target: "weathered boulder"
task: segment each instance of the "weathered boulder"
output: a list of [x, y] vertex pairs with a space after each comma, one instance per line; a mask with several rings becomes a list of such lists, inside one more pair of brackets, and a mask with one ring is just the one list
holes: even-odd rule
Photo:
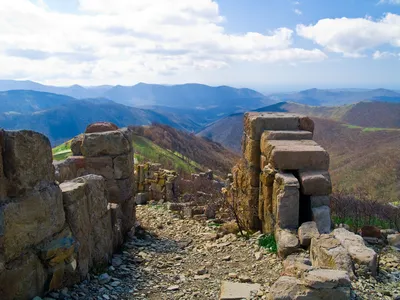
[[317, 224], [314, 222], [305, 222], [299, 227], [298, 231], [298, 235], [300, 243], [303, 247], [307, 247], [310, 246], [312, 238], [317, 237], [320, 235], [319, 230], [318, 232]]
[[299, 140], [295, 141], [277, 140], [270, 140], [261, 147], [261, 151], [274, 168], [285, 170], [300, 170], [304, 169], [313, 170], [328, 170], [329, 166], [329, 154], [322, 147], [312, 140]]
[[277, 228], [275, 231], [275, 237], [277, 245], [278, 255], [283, 258], [287, 257], [289, 255], [298, 251], [300, 246], [299, 241], [295, 234], [288, 230], [284, 229]]
[[332, 186], [330, 176], [327, 171], [299, 171], [299, 179], [302, 193], [305, 195], [319, 196], [331, 194], [332, 190]]
[[71, 151], [74, 156], [80, 156], [82, 155], [81, 148], [82, 143], [83, 139], [83, 135], [81, 134], [72, 139], [70, 146]]
[[262, 224], [262, 229], [263, 233], [273, 233], [275, 225], [275, 221], [273, 215], [273, 199], [272, 201], [273, 193], [273, 188], [276, 171], [273, 169], [266, 166], [262, 171], [260, 175], [260, 190], [258, 210], [258, 214], [261, 220]]
[[318, 237], [311, 240], [310, 251], [310, 256], [312, 263], [313, 267], [320, 268], [334, 269], [343, 270], [347, 271], [351, 277], [355, 277], [354, 276], [353, 264], [351, 258], [346, 249], [342, 246], [340, 242], [331, 235], [323, 234]]
[[110, 122], [96, 122], [87, 126], [85, 133], [95, 133], [113, 131], [118, 130], [118, 126]]
[[306, 285], [314, 289], [331, 289], [339, 287], [346, 287], [350, 288], [351, 284], [350, 278], [347, 272], [342, 270], [319, 269], [315, 269], [304, 273], [303, 279]]
[[299, 221], [299, 185], [298, 181], [292, 174], [288, 173], [282, 173], [280, 172], [275, 175], [275, 179], [273, 188], [272, 205], [274, 214], [276, 218], [276, 224], [281, 228], [294, 229], [298, 227]]
[[133, 182], [133, 178], [131, 176], [131, 178], [116, 180], [106, 180], [106, 186], [108, 193], [108, 201], [112, 203], [122, 203], [128, 200], [133, 198], [134, 190]]
[[44, 291], [44, 287], [47, 279], [47, 275], [40, 260], [33, 253], [28, 253], [9, 263], [4, 267], [6, 268], [0, 270], [0, 299], [8, 300], [9, 299], [31, 299], [37, 295], [41, 295]]
[[54, 168], [52, 164], [52, 151], [50, 143], [47, 137], [39, 133], [27, 130], [19, 131], [6, 131], [4, 137], [3, 160], [4, 175], [7, 179], [7, 192], [9, 197], [16, 197], [22, 195], [36, 186], [39, 182], [50, 182], [55, 180]]
[[286, 113], [265, 113], [249, 112], [244, 115], [244, 130], [248, 137], [254, 140], [260, 140], [262, 133], [266, 130], [281, 130], [279, 131], [287, 130], [292, 131], [299, 130], [303, 130], [313, 132], [314, 128], [314, 124], [312, 120], [307, 117], [302, 116], [294, 114]]
[[223, 281], [222, 280], [220, 293], [219, 300], [228, 300], [243, 299], [248, 300], [252, 299], [252, 294], [257, 294], [257, 293], [261, 288], [260, 284], [241, 283], [225, 281]]
[[2, 243], [0, 247], [0, 252], [3, 252], [5, 260], [8, 261], [17, 257], [27, 248], [38, 244], [48, 237], [58, 232], [63, 228], [65, 221], [65, 216], [63, 207], [62, 196], [60, 188], [54, 183], [44, 187], [40, 190], [33, 190], [28, 194], [0, 207], [0, 239]]
[[322, 206], [320, 207], [316, 207], [312, 208], [312, 215], [313, 219], [317, 226], [319, 233], [324, 234], [330, 233], [331, 231], [331, 227], [330, 208], [327, 206]]
[[376, 252], [372, 249], [366, 246], [362, 237], [351, 232], [343, 228], [338, 228], [333, 231], [333, 233], [336, 239], [339, 240], [342, 245], [348, 252], [351, 257], [360, 267], [357, 271], [357, 274], [366, 274], [370, 273], [373, 277], [377, 275], [377, 256]]
[[81, 147], [82, 154], [86, 157], [92, 157], [109, 155], [110, 156], [116, 156], [124, 154], [128, 154], [132, 149], [132, 145], [126, 137], [122, 132], [117, 130], [117, 131], [104, 132], [98, 133], [85, 134], [83, 140]]

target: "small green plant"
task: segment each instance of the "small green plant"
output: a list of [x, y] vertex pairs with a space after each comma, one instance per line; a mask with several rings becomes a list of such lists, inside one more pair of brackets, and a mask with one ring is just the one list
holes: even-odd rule
[[270, 252], [273, 253], [277, 253], [277, 247], [275, 238], [273, 234], [268, 234], [260, 237], [258, 241], [260, 247], [262, 247], [266, 249]]

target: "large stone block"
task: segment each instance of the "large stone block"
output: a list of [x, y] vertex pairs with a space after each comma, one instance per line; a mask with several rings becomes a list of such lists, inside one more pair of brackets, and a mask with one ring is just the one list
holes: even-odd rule
[[118, 156], [113, 159], [113, 160], [115, 179], [124, 179], [128, 178], [133, 175], [134, 168], [133, 157], [133, 153], [129, 153], [129, 154]]
[[118, 126], [113, 123], [109, 122], [96, 122], [91, 124], [86, 127], [85, 133], [95, 133], [113, 131], [118, 130]]
[[102, 176], [91, 174], [77, 178], [72, 181], [85, 184], [85, 191], [87, 202], [90, 220], [93, 226], [95, 226], [98, 219], [100, 219], [103, 215], [107, 213], [108, 209], [107, 207], [108, 205], [107, 192], [106, 188], [105, 181]]
[[331, 232], [331, 225], [330, 208], [327, 206], [323, 206], [319, 207], [316, 207], [312, 208], [312, 217], [317, 226], [319, 233], [323, 234], [327, 234]]
[[265, 233], [273, 233], [275, 225], [275, 220], [273, 214], [272, 198], [273, 196], [273, 187], [276, 171], [276, 170], [267, 167], [263, 169], [263, 170], [260, 176], [260, 189], [259, 208], [258, 213], [259, 217], [262, 222], [262, 231]]
[[285, 170], [328, 170], [329, 166], [329, 154], [320, 146], [315, 142], [311, 140], [290, 141], [282, 140], [271, 140], [264, 144], [265, 145], [261, 149], [262, 154], [265, 155], [267, 159], [274, 168]]
[[64, 261], [72, 257], [77, 246], [76, 241], [71, 232], [68, 225], [64, 230], [51, 239], [42, 244], [38, 249], [41, 260], [49, 267], [54, 267], [60, 264], [64, 264]]
[[327, 171], [299, 171], [299, 179], [302, 193], [305, 195], [319, 196], [331, 194], [332, 190], [332, 186], [330, 176]]
[[330, 207], [330, 203], [331, 201], [330, 196], [324, 195], [326, 196], [310, 196], [311, 208], [319, 207], [323, 206], [327, 206]]
[[52, 151], [50, 143], [47, 137], [39, 133], [27, 130], [19, 131], [5, 131], [3, 154], [4, 173], [8, 182], [7, 194], [11, 197], [16, 197], [22, 195], [27, 191], [30, 190], [42, 181], [55, 181], [54, 168], [52, 164]]
[[16, 199], [14, 202], [8, 203], [0, 207], [0, 239], [2, 239], [2, 245], [1, 250], [4, 254], [6, 262], [19, 256], [24, 249], [38, 244], [46, 238], [51, 236], [61, 230], [65, 222], [65, 216], [63, 207], [61, 190], [57, 185], [51, 184], [40, 190], [33, 190], [26, 196]]
[[310, 252], [310, 256], [312, 263], [313, 267], [320, 268], [332, 269], [343, 270], [347, 271], [349, 275], [353, 278], [354, 276], [353, 264], [351, 258], [346, 249], [342, 246], [340, 242], [331, 235], [323, 234], [318, 237], [314, 237], [311, 241]]
[[319, 237], [319, 233], [320, 234], [318, 230], [317, 225], [315, 222], [305, 222], [299, 227], [298, 232], [298, 238], [299, 236], [300, 243], [303, 247], [307, 247], [310, 246], [312, 238], [317, 237]]
[[110, 203], [122, 203], [132, 198], [134, 194], [134, 184], [132, 176], [131, 178], [118, 180], [106, 180], [106, 187], [109, 195], [108, 199]]
[[97, 219], [95, 224], [93, 224], [93, 229], [91, 233], [90, 239], [91, 245], [90, 244], [91, 251], [91, 257], [93, 265], [99, 266], [101, 265], [106, 266], [110, 261], [112, 256], [113, 250], [113, 232], [111, 211], [108, 210], [100, 219]]
[[114, 131], [98, 133], [85, 134], [81, 147], [82, 154], [86, 157], [108, 156], [116, 156], [124, 154], [128, 154], [132, 150], [132, 146], [128, 140], [122, 132], [118, 130], [119, 131]]
[[260, 140], [262, 133], [266, 130], [290, 130], [288, 131], [303, 130], [313, 132], [314, 128], [314, 124], [312, 120], [307, 117], [289, 113], [261, 113], [251, 112], [245, 114], [244, 119], [244, 130], [248, 137], [254, 140]]
[[244, 135], [242, 148], [243, 150], [243, 155], [245, 159], [250, 166], [254, 166], [259, 169], [260, 167], [260, 154], [261, 156], [260, 147], [260, 141], [257, 141], [250, 138], [245, 134]]
[[298, 238], [297, 238], [295, 233], [288, 230], [277, 227], [275, 231], [275, 237], [277, 245], [278, 255], [282, 258], [284, 258], [291, 254], [292, 254], [298, 251], [300, 246]]
[[0, 270], [0, 299], [5, 300], [22, 300], [31, 299], [38, 295], [42, 295], [47, 278], [47, 275], [41, 262], [34, 254], [29, 253], [22, 256], [16, 260], [9, 263], [4, 267], [6, 268]]
[[313, 136], [313, 133], [309, 131], [300, 130], [290, 131], [278, 131], [268, 130], [263, 132], [261, 139], [261, 143], [264, 143], [269, 140], [312, 140]]
[[85, 173], [88, 174], [93, 174], [100, 175], [107, 179], [113, 179], [114, 177], [114, 171], [113, 160], [111, 157], [107, 156], [102, 156], [98, 157], [86, 157], [85, 160]]
[[73, 155], [76, 156], [80, 156], [82, 155], [81, 148], [82, 143], [84, 135], [82, 134], [81, 134], [72, 139], [70, 147]]
[[372, 249], [366, 246], [362, 237], [351, 232], [343, 228], [338, 228], [333, 231], [335, 237], [348, 252], [351, 257], [355, 263], [357, 263], [360, 267], [357, 271], [357, 275], [363, 274], [364, 275], [370, 274], [373, 276], [377, 276], [377, 253]]
[[343, 270], [318, 269], [317, 269], [315, 270], [311, 270], [304, 273], [304, 281], [307, 286], [316, 289], [331, 289], [339, 287], [346, 287], [351, 288], [351, 283], [350, 278], [347, 272]]
[[285, 229], [294, 229], [298, 227], [299, 223], [299, 211], [300, 207], [299, 192], [299, 185], [298, 181], [292, 174], [288, 173], [277, 173], [275, 177], [272, 200], [273, 211], [276, 218], [276, 223], [280, 228]]
[[85, 278], [91, 265], [91, 256], [90, 239], [91, 225], [88, 207], [88, 200], [86, 196], [86, 188], [87, 184], [83, 182], [76, 182], [68, 181], [61, 184], [60, 187], [63, 193], [64, 208], [66, 215], [66, 220], [69, 225], [74, 236], [79, 243], [78, 251], [77, 255], [78, 269], [81, 278]]

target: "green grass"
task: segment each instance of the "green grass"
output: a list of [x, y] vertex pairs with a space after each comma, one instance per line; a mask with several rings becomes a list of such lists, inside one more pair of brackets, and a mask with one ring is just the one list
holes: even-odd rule
[[276, 241], [273, 234], [268, 234], [260, 237], [258, 241], [260, 247], [262, 247], [266, 249], [270, 252], [273, 253], [277, 253], [277, 248]]
[[[181, 153], [171, 151], [160, 147], [145, 137], [134, 135], [133, 138], [133, 147], [135, 151], [135, 162], [140, 163], [148, 162], [161, 163], [165, 168], [174, 170], [188, 174], [195, 173], [205, 169], [204, 167], [182, 155]], [[70, 140], [52, 149], [53, 157], [54, 160], [59, 161], [63, 160], [72, 155], [70, 148], [71, 144], [71, 140]]]
[[359, 129], [363, 132], [369, 132], [386, 131], [400, 131], [400, 129], [396, 128], [388, 128], [370, 127], [364, 127], [355, 125], [347, 124], [341, 124], [344, 126], [350, 129]]
[[366, 225], [369, 225], [378, 227], [382, 229], [389, 229], [393, 228], [394, 225], [390, 221], [377, 218], [367, 219], [357, 219], [349, 217], [345, 218], [340, 218], [336, 216], [332, 216], [332, 218], [335, 224], [347, 224], [352, 230], [356, 231], [362, 227]]

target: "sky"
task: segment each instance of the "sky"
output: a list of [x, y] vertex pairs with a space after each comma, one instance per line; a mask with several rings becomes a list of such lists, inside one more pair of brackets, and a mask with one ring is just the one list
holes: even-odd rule
[[385, 88], [400, 89], [400, 0], [173, 0], [0, 0], [0, 79], [31, 80], [52, 85], [133, 85], [139, 82], [170, 84], [193, 82], [215, 85], [227, 85], [253, 88], [263, 92], [274, 92], [313, 88]]

